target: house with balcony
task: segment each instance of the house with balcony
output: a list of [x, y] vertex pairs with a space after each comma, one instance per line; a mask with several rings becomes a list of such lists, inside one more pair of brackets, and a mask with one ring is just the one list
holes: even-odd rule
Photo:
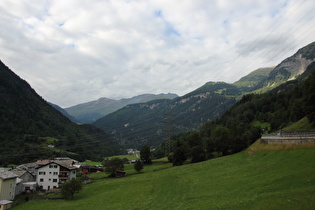
[[76, 171], [77, 167], [73, 166], [73, 163], [68, 161], [62, 160], [50, 160], [45, 164], [39, 165], [37, 168], [37, 175], [36, 180], [37, 184], [42, 190], [46, 190], [48, 191], [52, 189], [60, 187], [63, 183], [71, 179], [76, 178]]

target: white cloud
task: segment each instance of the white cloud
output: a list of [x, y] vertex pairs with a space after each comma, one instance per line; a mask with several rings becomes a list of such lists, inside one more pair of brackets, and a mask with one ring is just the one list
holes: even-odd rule
[[313, 41], [313, 34], [315, 1], [310, 0], [303, 1], [285, 0], [276, 1], [268, 0], [251, 1], [247, 0], [230, 1], [226, 0], [194, 0], [173, 1], [161, 0], [135, 0], [131, 1], [117, 0], [113, 1], [97, 0], [90, 2], [79, 0], [69, 0], [65, 1], [49, 0], [45, 1], [39, 0], [30, 2], [25, 0], [12, 1], [2, 0], [0, 4], [0, 23], [2, 27], [0, 34], [1, 59], [15, 72], [30, 83], [40, 95], [49, 101], [65, 107], [103, 97], [115, 98], [130, 97], [144, 93], [173, 92], [179, 94], [184, 94], [197, 88], [209, 81], [219, 81], [233, 82], [259, 67], [275, 65], [305, 45]]

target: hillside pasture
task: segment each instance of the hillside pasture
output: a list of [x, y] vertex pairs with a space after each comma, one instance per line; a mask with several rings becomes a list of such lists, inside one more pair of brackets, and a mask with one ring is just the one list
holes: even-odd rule
[[82, 191], [74, 196], [74, 200], [67, 201], [61, 200], [54, 200], [40, 201], [34, 200], [15, 207], [14, 209], [104, 209], [315, 209], [315, 148], [302, 149], [298, 148], [286, 150], [258, 150], [250, 153], [246, 151], [237, 154], [214, 159], [199, 163], [167, 168], [163, 170], [151, 170], [143, 173], [122, 178], [112, 178], [96, 180], [91, 184], [85, 185]]

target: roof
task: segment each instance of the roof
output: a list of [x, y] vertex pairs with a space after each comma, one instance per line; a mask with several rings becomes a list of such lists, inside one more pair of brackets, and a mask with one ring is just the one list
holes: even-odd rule
[[0, 168], [0, 177], [2, 180], [11, 179], [18, 177], [18, 176], [13, 173], [12, 172], [7, 170], [3, 168]]
[[126, 173], [126, 171], [120, 170], [116, 170], [116, 172], [125, 173]]
[[28, 187], [36, 185], [38, 183], [34, 182], [26, 182], [21, 184], [24, 186], [30, 186]]
[[10, 171], [19, 177], [20, 177], [27, 173], [31, 175], [32, 176], [34, 175], [32, 174], [28, 171], [28, 170], [20, 168], [14, 168], [16, 169], [11, 169]]
[[12, 203], [14, 201], [4, 200], [0, 200], [0, 205], [4, 205]]
[[[47, 164], [41, 164], [36, 168], [40, 168], [46, 166], [50, 164], [56, 164], [65, 168], [69, 169], [70, 170], [74, 170], [78, 168], [74, 166], [73, 167], [72, 161], [70, 164], [70, 161], [66, 160], [45, 160], [45, 163]], [[42, 161], [41, 163], [43, 163]]]
[[31, 163], [28, 163], [22, 164], [18, 166], [15, 167], [18, 169], [22, 169], [35, 168], [37, 165], [37, 163], [35, 162]]

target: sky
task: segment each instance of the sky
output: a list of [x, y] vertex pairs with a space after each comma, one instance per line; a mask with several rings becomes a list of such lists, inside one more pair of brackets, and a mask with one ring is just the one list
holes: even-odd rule
[[146, 93], [173, 93], [183, 95], [192, 91], [210, 81], [221, 81], [232, 83], [256, 69], [262, 67], [275, 66], [304, 46], [315, 41], [315, 0], [140, 0], [8, 0], [0, 0], [0, 58], [9, 68], [26, 81], [46, 100], [64, 108], [105, 97], [113, 99], [127, 98]]

